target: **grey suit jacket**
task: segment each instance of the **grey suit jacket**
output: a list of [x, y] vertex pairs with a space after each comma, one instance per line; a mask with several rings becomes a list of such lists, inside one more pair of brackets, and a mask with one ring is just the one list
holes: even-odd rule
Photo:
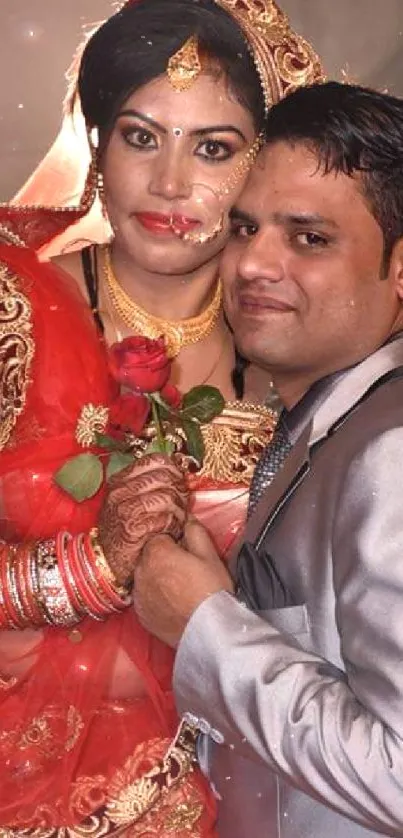
[[174, 685], [179, 711], [198, 723], [205, 734], [200, 753], [220, 800], [219, 834], [223, 838], [355, 838], [374, 835], [403, 836], [403, 368], [403, 336], [397, 339], [339, 377], [299, 437], [283, 467], [259, 503], [246, 532], [247, 541], [261, 535], [261, 550], [272, 556], [297, 605], [280, 609], [271, 607], [262, 589], [261, 610], [255, 614], [225, 592], [213, 595], [198, 608], [188, 625], [177, 654]]

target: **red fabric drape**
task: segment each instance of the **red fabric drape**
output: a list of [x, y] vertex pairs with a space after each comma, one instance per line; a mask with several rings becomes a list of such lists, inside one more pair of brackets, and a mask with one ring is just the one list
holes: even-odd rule
[[[74, 631], [49, 627], [42, 631], [0, 632], [0, 825], [18, 828], [75, 825], [102, 804], [110, 780], [131, 756], [140, 774], [163, 754], [178, 725], [171, 688], [173, 652], [143, 631], [131, 608], [101, 623], [86, 619]], [[0, 537], [9, 541], [43, 538], [65, 528], [74, 534], [94, 525], [103, 495], [79, 505], [60, 490], [53, 480], [54, 471], [69, 457], [81, 451], [74, 436], [77, 419], [84, 404], [108, 405], [113, 394], [105, 362], [105, 349], [96, 332], [92, 315], [73, 280], [54, 266], [38, 263], [34, 255], [23, 249], [0, 246], [0, 270], [6, 261], [20, 292], [30, 304], [35, 351], [29, 374], [25, 407], [0, 458]], [[173, 833], [165, 830], [171, 807], [187, 800], [203, 802], [203, 813], [197, 824], [201, 836], [213, 836], [214, 806], [204, 781], [197, 771], [158, 813], [146, 816], [161, 837]], [[186, 836], [190, 833], [185, 828], [174, 834]]]

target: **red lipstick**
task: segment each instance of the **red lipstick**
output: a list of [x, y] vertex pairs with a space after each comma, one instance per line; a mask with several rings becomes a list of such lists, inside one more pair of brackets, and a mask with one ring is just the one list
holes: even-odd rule
[[176, 214], [170, 215], [154, 212], [139, 212], [134, 214], [137, 220], [146, 230], [155, 234], [174, 234], [175, 231], [181, 232], [185, 232], [195, 227], [199, 224], [199, 220]]

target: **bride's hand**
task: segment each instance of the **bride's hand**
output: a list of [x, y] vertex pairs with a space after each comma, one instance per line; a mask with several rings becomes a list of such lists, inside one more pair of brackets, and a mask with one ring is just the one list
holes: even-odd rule
[[107, 494], [102, 507], [98, 524], [99, 540], [109, 564], [119, 582], [124, 583], [131, 579], [136, 562], [143, 547], [153, 535], [165, 533], [177, 540], [181, 538], [187, 518], [187, 508], [188, 494], [184, 475], [171, 460], [161, 454], [153, 454], [140, 459], [114, 476], [108, 483]]

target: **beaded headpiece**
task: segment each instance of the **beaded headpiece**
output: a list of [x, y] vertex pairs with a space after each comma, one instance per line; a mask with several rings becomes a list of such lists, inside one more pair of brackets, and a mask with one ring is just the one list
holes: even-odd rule
[[286, 94], [301, 86], [324, 81], [325, 77], [319, 57], [310, 44], [293, 30], [286, 14], [279, 8], [274, 0], [214, 0], [214, 2], [234, 18], [243, 32], [250, 47], [261, 82], [267, 111]]

